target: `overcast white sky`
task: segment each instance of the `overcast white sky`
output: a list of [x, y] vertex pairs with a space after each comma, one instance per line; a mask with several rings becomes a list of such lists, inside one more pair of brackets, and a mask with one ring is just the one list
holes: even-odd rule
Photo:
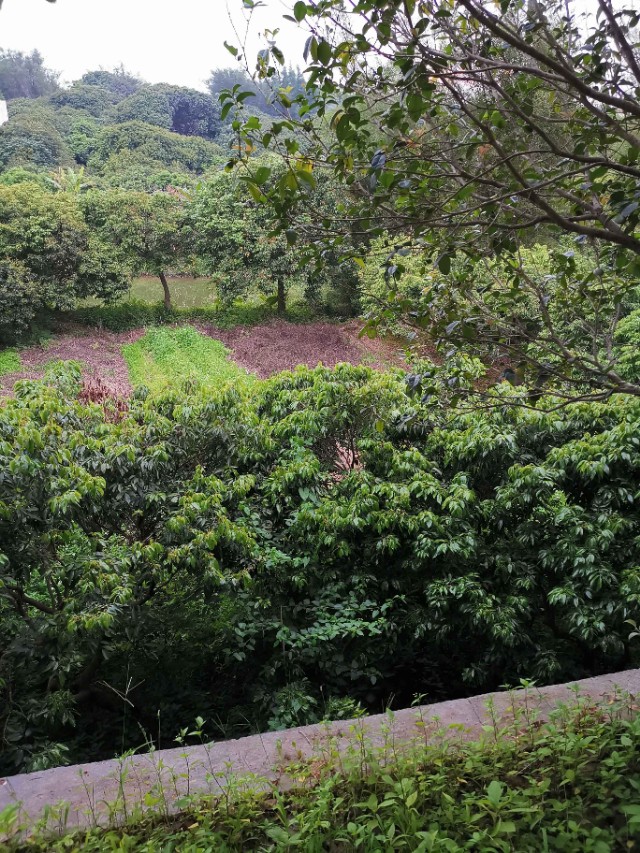
[[[0, 48], [27, 51], [37, 49], [42, 53], [48, 66], [62, 72], [63, 81], [75, 80], [88, 70], [101, 67], [110, 68], [121, 63], [150, 82], [166, 82], [201, 88], [212, 67], [230, 67], [236, 62], [224, 47], [223, 41], [238, 44], [229, 19], [229, 10], [241, 33], [245, 27], [241, 0], [59, 0], [54, 4], [39, 0], [4, 0], [0, 14]], [[281, 28], [277, 42], [291, 63], [302, 65], [302, 49], [306, 35], [301, 28], [281, 19], [293, 3], [286, 0], [265, 0], [265, 8], [255, 12], [251, 27], [252, 39], [248, 53], [252, 58], [264, 43], [260, 36], [267, 29]]]

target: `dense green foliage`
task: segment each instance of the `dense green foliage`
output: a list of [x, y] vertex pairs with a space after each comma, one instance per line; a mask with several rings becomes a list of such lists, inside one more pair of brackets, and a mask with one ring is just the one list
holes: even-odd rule
[[[275, 221], [246, 191], [246, 182], [236, 174], [224, 174], [223, 168], [238, 143], [237, 120], [227, 110], [223, 116], [218, 98], [220, 88], [236, 79], [246, 81], [247, 74], [230, 69], [214, 71], [210, 83], [211, 94], [168, 84], [148, 85], [122, 68], [89, 72], [70, 86], [37, 94], [30, 90], [9, 101], [9, 121], [0, 128], [0, 184], [36, 183], [43, 189], [75, 196], [88, 230], [103, 242], [105, 255], [117, 259], [126, 278], [145, 272], [158, 275], [163, 284], [165, 307], [171, 309], [170, 275], [192, 273], [216, 276], [217, 296], [228, 308], [236, 300], [256, 296], [285, 314], [289, 290], [303, 291], [312, 312], [352, 316], [357, 310], [357, 282], [353, 268], [344, 268], [332, 259], [325, 272], [308, 275], [286, 239], [273, 234]], [[260, 103], [243, 105], [244, 117], [256, 111], [268, 122], [275, 116], [281, 95], [293, 99], [302, 89], [302, 74], [288, 67], [264, 85]], [[21, 300], [6, 294], [6, 325], [24, 333], [33, 317], [15, 306]], [[79, 294], [64, 284], [57, 305], [40, 298], [40, 306], [71, 307]], [[4, 270], [4, 290], [15, 292], [20, 271]], [[110, 299], [127, 285], [93, 291], [92, 295]], [[23, 290], [47, 290], [37, 276]], [[32, 294], [23, 297], [25, 302], [37, 302]]]
[[[321, 267], [328, 254], [366, 256], [366, 239], [390, 234], [390, 251], [382, 263], [393, 286], [406, 270], [405, 257], [415, 254], [434, 270], [436, 281], [426, 281], [419, 300], [397, 299], [405, 320], [443, 340], [448, 349], [464, 349], [473, 337], [487, 352], [496, 348], [531, 385], [543, 384], [560, 398], [601, 398], [619, 392], [640, 395], [640, 386], [621, 377], [612, 353], [616, 324], [640, 271], [638, 134], [640, 65], [637, 36], [638, 12], [620, 0], [597, 0], [597, 16], [578, 2], [558, 0], [546, 4], [507, 0], [496, 5], [477, 0], [381, 0], [302, 2], [293, 4], [293, 18], [308, 28], [306, 86], [281, 121], [265, 123], [253, 115], [241, 124], [243, 143], [235, 157], [253, 174], [253, 191], [279, 220], [282, 232], [305, 238], [305, 247]], [[320, 176], [328, 173], [343, 186], [343, 205], [339, 217], [306, 216], [316, 206]], [[553, 264], [544, 278], [530, 277], [519, 252], [535, 243], [553, 245]], [[250, 155], [258, 145], [280, 152], [285, 173], [270, 185]], [[259, 80], [269, 81], [285, 60], [275, 43], [258, 55]], [[566, 240], [588, 248], [596, 262], [581, 276]], [[503, 275], [491, 287], [475, 287], [496, 255], [504, 256]], [[243, 86], [223, 93], [227, 110], [251, 98]], [[522, 301], [535, 307], [533, 323], [521, 321]], [[475, 288], [472, 299], [456, 300], [456, 291]], [[466, 263], [456, 271], [453, 259], [465, 255]], [[278, 96], [281, 107], [287, 108], [287, 96]]]
[[25, 182], [0, 187], [0, 336], [9, 337], [27, 329], [40, 308], [71, 308], [78, 297], [97, 296], [110, 301], [128, 289], [129, 280], [125, 269], [111, 246], [100, 240], [98, 235], [89, 230], [73, 197], [65, 193], [50, 193], [35, 184]]
[[[640, 833], [640, 764], [640, 718], [634, 713], [629, 721], [622, 716], [629, 703], [619, 702], [603, 713], [583, 702], [576, 708], [554, 715], [552, 723], [537, 729], [534, 715], [518, 715], [514, 724], [495, 728], [501, 739], [468, 744], [445, 741], [400, 752], [391, 744], [373, 750], [366, 741], [346, 755], [326, 746], [313, 762], [298, 764], [294, 772], [299, 785], [290, 790], [266, 783], [266, 794], [255, 782], [247, 787], [222, 779], [227, 795], [208, 801], [187, 801], [185, 812], [174, 817], [160, 814], [154, 819], [132, 818], [120, 829], [90, 831], [61, 839], [43, 833], [30, 840], [9, 845], [10, 853], [123, 850], [153, 853], [176, 851], [297, 851], [401, 851], [457, 853], [464, 851], [588, 853], [614, 853], [634, 849]], [[17, 829], [14, 809], [5, 814], [6, 827]], [[150, 794], [162, 810], [162, 792]], [[123, 804], [112, 803], [114, 811], [123, 811]]]
[[[545, 684], [628, 667], [639, 662], [640, 584], [640, 360], [637, 95], [640, 71], [632, 36], [640, 17], [599, 0], [600, 17], [579, 26], [567, 7], [505, 2], [493, 12], [476, 0], [360, 0], [355, 11], [340, 0], [295, 4], [292, 17], [311, 26], [306, 87], [273, 43], [258, 59], [258, 92], [252, 101], [245, 72], [216, 71], [208, 84], [223, 100], [182, 87], [147, 84], [123, 70], [91, 72], [62, 90], [37, 55], [0, 54], [0, 88], [11, 86], [10, 121], [0, 128], [0, 338], [27, 334], [38, 313], [55, 311], [112, 331], [154, 326], [123, 350], [136, 390], [126, 401], [82, 382], [79, 364], [51, 365], [43, 383], [20, 382], [0, 409], [0, 773], [39, 769], [70, 761], [106, 757], [142, 745], [166, 746], [198, 714], [223, 736], [408, 705], [416, 695], [451, 698], [530, 678]], [[224, 346], [191, 328], [168, 327], [186, 319], [232, 324], [272, 313], [369, 313], [368, 331], [414, 327], [418, 344], [437, 343], [445, 364], [419, 363], [411, 376], [346, 366], [294, 372], [259, 382], [232, 363]], [[474, 822], [497, 849], [508, 849], [518, 832], [524, 850], [538, 843], [540, 795], [559, 788], [522, 785], [507, 792], [478, 762], [470, 798], [429, 799], [445, 776], [378, 777], [365, 797], [389, 797], [426, 851], [433, 820], [448, 833], [441, 849], [456, 850], [480, 801], [491, 820]], [[323, 799], [292, 827], [273, 827], [255, 800], [245, 804], [274, 843], [324, 845], [323, 813], [339, 813], [331, 843], [372, 845], [395, 824], [331, 779]], [[617, 804], [605, 806], [580, 835], [578, 790], [558, 820], [545, 814], [545, 848], [602, 850], [627, 839]], [[174, 310], [169, 276], [209, 275], [215, 283], [215, 304]], [[165, 302], [120, 301], [141, 272], [159, 277]], [[625, 796], [612, 743], [601, 729], [603, 774], [592, 789], [595, 802], [605, 778]], [[0, 354], [0, 375], [16, 368], [20, 356], [13, 350]], [[463, 393], [484, 395], [485, 408], [461, 407]], [[428, 801], [425, 821], [413, 805]], [[304, 292], [304, 306], [287, 300]]]
[[27, 164], [32, 167], [41, 168], [52, 168], [56, 166], [67, 166], [72, 163], [71, 152], [63, 137], [56, 126], [50, 122], [45, 111], [38, 109], [24, 112], [0, 127], [0, 169], [6, 169]]
[[19, 371], [21, 362], [20, 358], [16, 351], [12, 349], [7, 349], [0, 352], [0, 376]]
[[[252, 325], [266, 321], [274, 316], [274, 309], [262, 303], [239, 302], [230, 304], [216, 302], [203, 307], [181, 308], [177, 307], [167, 310], [163, 302], [150, 303], [141, 299], [130, 299], [113, 305], [81, 307], [66, 315], [71, 319], [87, 326], [118, 332], [138, 329], [142, 327], [182, 323], [209, 323], [221, 328], [227, 328], [239, 325]], [[314, 318], [306, 305], [299, 303], [288, 306], [287, 317], [294, 322], [303, 322]]]
[[122, 68], [89, 72], [69, 87], [61, 88], [56, 83], [57, 77], [45, 68], [37, 52], [30, 57], [5, 51], [0, 58], [0, 94], [3, 83], [8, 90], [10, 122], [0, 128], [0, 171], [17, 166], [38, 170], [76, 164], [87, 165], [92, 175], [102, 185], [148, 190], [164, 189], [169, 185], [187, 186], [192, 175], [202, 173], [205, 168], [223, 160], [223, 151], [212, 144], [224, 130], [217, 99], [198, 91], [167, 84], [148, 85]]
[[185, 136], [201, 136], [212, 140], [216, 138], [221, 128], [220, 109], [217, 99], [196, 90], [165, 84], [140, 87], [136, 92], [120, 102], [114, 112], [115, 122], [142, 121], [151, 125], [155, 125]]
[[118, 102], [134, 94], [143, 85], [143, 81], [130, 73], [121, 65], [115, 68], [111, 71], [103, 69], [88, 72], [84, 74], [80, 81], [81, 83], [92, 86], [97, 86], [112, 93]]
[[[153, 738], [159, 711], [166, 738], [199, 714], [218, 721], [224, 733], [313, 721], [324, 716], [326, 701], [350, 699], [376, 710], [392, 699], [402, 707], [418, 692], [438, 698], [490, 689], [526, 676], [546, 683], [629, 666], [638, 660], [627, 619], [640, 620], [640, 587], [637, 508], [640, 412], [637, 403], [585, 404], [556, 415], [509, 406], [509, 386], [503, 386], [504, 405], [491, 411], [437, 417], [437, 409], [414, 407], [401, 377], [343, 365], [335, 370], [302, 370], [250, 386], [233, 381], [213, 392], [137, 394], [126, 413], [111, 404], [84, 406], [74, 401], [77, 378], [66, 372], [54, 387], [22, 383], [0, 413], [2, 586], [0, 625], [4, 769], [33, 768], [69, 759], [107, 755], [140, 742], [140, 726]], [[187, 332], [149, 340], [177, 342]]]
[[196, 248], [201, 267], [209, 273], [218, 272], [224, 276], [220, 284], [220, 295], [228, 302], [246, 295], [255, 286], [277, 305], [279, 313], [284, 314], [286, 310], [286, 293], [294, 283], [303, 284], [307, 277], [301, 268], [295, 251], [290, 248], [285, 238], [272, 234], [274, 223], [260, 206], [244, 193], [236, 175], [220, 173], [199, 188], [192, 206], [192, 222], [196, 235]]

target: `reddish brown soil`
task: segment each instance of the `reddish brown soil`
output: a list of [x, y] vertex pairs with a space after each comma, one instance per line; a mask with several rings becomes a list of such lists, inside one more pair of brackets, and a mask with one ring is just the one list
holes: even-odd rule
[[[313, 367], [320, 363], [331, 368], [338, 363], [365, 364], [379, 368], [403, 365], [400, 344], [380, 339], [359, 338], [360, 324], [356, 321], [338, 325], [328, 323], [294, 324], [281, 320], [275, 320], [267, 324], [223, 330], [212, 327], [201, 327], [202, 332], [222, 341], [232, 352], [232, 359], [251, 372], [263, 378], [284, 370], [292, 369], [301, 364]], [[0, 397], [11, 393], [14, 383], [20, 379], [36, 379], [42, 377], [46, 363], [52, 360], [76, 360], [82, 364], [85, 377], [90, 383], [94, 381], [115, 397], [127, 395], [131, 391], [126, 364], [121, 353], [121, 346], [138, 340], [144, 333], [144, 328], [122, 334], [79, 328], [56, 337], [45, 345], [20, 350], [23, 367], [21, 371], [0, 377]]]
[[358, 337], [361, 326], [357, 321], [339, 325], [319, 322], [299, 325], [280, 320], [275, 320], [269, 323], [257, 326], [240, 326], [225, 330], [214, 327], [201, 327], [204, 333], [221, 341], [231, 350], [233, 360], [246, 369], [262, 378], [266, 378], [281, 371], [290, 370], [299, 365], [314, 367], [320, 364], [331, 368], [339, 363], [364, 364], [379, 368], [402, 365], [400, 346], [390, 342]]
[[121, 352], [121, 347], [125, 344], [133, 342], [145, 334], [142, 329], [124, 333], [115, 333], [85, 329], [75, 334], [65, 334], [55, 338], [43, 346], [30, 347], [19, 351], [23, 366], [21, 371], [0, 377], [0, 396], [10, 393], [15, 382], [20, 379], [37, 379], [43, 375], [45, 365], [52, 360], [76, 360], [82, 364], [84, 376], [98, 380], [115, 396], [127, 394], [131, 391], [127, 367]]

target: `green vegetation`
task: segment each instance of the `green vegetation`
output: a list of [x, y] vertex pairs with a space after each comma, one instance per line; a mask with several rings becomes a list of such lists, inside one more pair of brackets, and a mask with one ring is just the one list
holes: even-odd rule
[[[105, 306], [88, 306], [68, 312], [63, 316], [90, 327], [103, 328], [115, 332], [132, 330], [156, 325], [190, 323], [208, 323], [221, 328], [228, 328], [239, 325], [252, 325], [267, 321], [277, 315], [275, 309], [261, 301], [246, 301], [223, 304], [218, 303], [208, 307], [166, 309], [163, 302], [152, 304], [137, 300], [131, 300]], [[302, 303], [290, 303], [285, 318], [294, 322], [308, 322], [316, 317], [309, 305]]]
[[[171, 292], [171, 308], [180, 312], [202, 309], [223, 314], [228, 313], [234, 309], [238, 312], [242, 309], [262, 309], [256, 314], [257, 318], [270, 316], [272, 311], [258, 291], [254, 290], [248, 292], [245, 298], [237, 301], [232, 305], [227, 304], [220, 299], [219, 288], [215, 277], [192, 277], [186, 275], [177, 277], [170, 277], [168, 282]], [[163, 287], [159, 278], [149, 275], [133, 278], [129, 293], [123, 296], [116, 304], [119, 306], [126, 302], [143, 303], [149, 306], [153, 306], [163, 299]], [[289, 292], [289, 296], [287, 310], [298, 318], [305, 309], [308, 316], [312, 316], [313, 307], [305, 304], [304, 294], [301, 288], [293, 287]], [[94, 307], [99, 304], [97, 299], [86, 300], [84, 307]], [[75, 316], [81, 316], [75, 311]]]
[[[523, 409], [510, 385], [501, 386], [502, 405], [487, 411], [453, 413], [407, 395], [403, 376], [360, 367], [316, 368], [247, 383], [219, 345], [190, 329], [160, 329], [130, 349], [133, 375], [153, 384], [185, 373], [201, 380], [148, 396], [140, 390], [123, 410], [109, 401], [79, 405], [76, 367], [42, 383], [21, 383], [0, 411], [0, 467], [9, 473], [0, 482], [0, 575], [5, 593], [0, 599], [2, 773], [110, 756], [153, 738], [162, 719], [162, 747], [197, 714], [215, 722], [215, 733], [228, 735], [313, 722], [342, 707], [378, 710], [390, 702], [407, 707], [417, 692], [438, 699], [482, 692], [529, 677], [546, 684], [628, 667], [639, 662], [640, 647], [628, 620], [640, 623], [640, 533], [637, 506], [640, 464], [640, 408], [636, 399], [577, 405], [562, 412]], [[127, 703], [104, 698], [129, 684], [138, 686]]]
[[20, 183], [0, 187], [0, 340], [13, 338], [30, 331], [36, 314], [44, 308], [69, 309], [80, 297], [97, 296], [108, 301], [115, 298], [128, 288], [127, 273], [113, 244], [106, 243], [88, 228], [73, 197], [66, 193], [50, 193], [34, 184]]
[[[431, 3], [367, 0], [350, 5], [342, 0], [293, 4], [293, 17], [311, 33], [305, 47], [307, 83], [281, 121], [273, 123], [245, 115], [236, 158], [253, 197], [263, 205], [290, 243], [300, 242], [321, 268], [335, 254], [366, 264], [370, 241], [385, 235], [388, 252], [382, 260], [388, 299], [374, 310], [370, 328], [398, 317], [415, 331], [417, 345], [425, 331], [440, 344], [443, 356], [476, 349], [487, 362], [499, 354], [513, 380], [555, 394], [559, 404], [568, 399], [602, 398], [613, 393], [640, 393], [640, 386], [620, 374], [614, 345], [617, 324], [636, 296], [640, 269], [639, 118], [640, 55], [637, 38], [638, 12], [620, 0], [598, 0], [596, 18], [575, 0], [540, 3], [511, 0], [489, 5], [483, 0], [435, 0]], [[257, 57], [258, 84], [275, 76], [285, 59], [277, 47]], [[532, 277], [522, 252], [538, 243], [549, 250], [548, 270]], [[338, 214], [330, 218], [317, 209], [322, 181], [337, 184]], [[234, 112], [249, 97], [243, 86], [223, 92], [225, 109]], [[403, 275], [414, 276], [413, 257], [424, 270], [423, 286], [408, 296]], [[277, 169], [252, 153], [263, 147], [277, 154]], [[484, 399], [492, 397], [491, 386], [483, 386]], [[286, 108], [289, 98], [282, 92], [279, 103]]]
[[[123, 850], [150, 853], [184, 850], [247, 851], [397, 851], [461, 853], [472, 850], [531, 853], [543, 850], [561, 853], [615, 853], [634, 849], [640, 834], [640, 717], [625, 718], [620, 703], [602, 712], [583, 703], [577, 711], [558, 712], [550, 725], [537, 729], [531, 719], [519, 718], [517, 724], [495, 729], [496, 738], [480, 744], [453, 743], [416, 747], [400, 754], [390, 744], [379, 750], [370, 749], [365, 740], [346, 755], [328, 747], [319, 752], [315, 762], [294, 768], [299, 787], [289, 790], [266, 784], [267, 792], [256, 790], [256, 781], [243, 785], [222, 779], [229, 787], [226, 796], [190, 804], [185, 812], [173, 817], [161, 814], [155, 819], [130, 818], [123, 828], [106, 831], [97, 829], [61, 839], [45, 835], [9, 846], [10, 853]], [[160, 791], [150, 796], [162, 802]], [[10, 825], [10, 812], [4, 819]]]
[[21, 362], [19, 355], [14, 349], [7, 349], [0, 352], [0, 377], [20, 370]]
[[221, 342], [205, 336], [192, 327], [186, 326], [179, 328], [152, 328], [137, 342], [123, 347], [123, 353], [129, 369], [131, 381], [134, 386], [144, 385], [153, 391], [181, 384], [185, 380], [196, 382], [204, 387], [217, 387], [231, 381], [237, 382], [241, 377], [248, 378], [248, 374], [228, 359], [229, 352]]
[[[209, 278], [196, 278], [185, 276], [178, 278], [171, 279], [170, 283], [172, 298], [172, 306], [179, 309], [201, 308], [215, 306], [218, 300], [218, 296], [215, 281]], [[163, 299], [163, 289], [159, 279], [148, 276], [135, 278], [132, 283], [129, 298], [150, 304], [154, 304]]]
[[[639, 14], [614, 0], [598, 0], [599, 14], [582, 19], [569, 2], [361, 0], [352, 10], [343, 0], [299, 1], [290, 10], [298, 24], [311, 23], [304, 78], [288, 66], [274, 41], [258, 58], [255, 86], [240, 69], [214, 72], [208, 94], [166, 84], [150, 85], [121, 69], [95, 71], [63, 89], [37, 53], [0, 52], [0, 88], [9, 98], [9, 120], [0, 129], [0, 337], [9, 345], [60, 318], [116, 331], [150, 327], [124, 351], [136, 391], [124, 400], [98, 380], [83, 382], [78, 364], [51, 364], [43, 382], [20, 382], [0, 408], [0, 775], [110, 757], [134, 748], [168, 746], [192, 719], [208, 720], [206, 737], [224, 737], [407, 706], [420, 694], [434, 701], [486, 691], [526, 679], [546, 684], [640, 665], [640, 288]], [[615, 851], [632, 848], [638, 834], [638, 720], [605, 719], [584, 709], [549, 732], [508, 733], [489, 746], [417, 752], [382, 769], [373, 760], [339, 775], [332, 764], [313, 791], [240, 796], [181, 817], [88, 837], [78, 848], [358, 849]], [[385, 328], [412, 334], [412, 374], [352, 367], [301, 369], [260, 382], [232, 363], [223, 345], [186, 324], [234, 325], [271, 317], [352, 316], [364, 310], [370, 336]], [[0, 355], [0, 373], [19, 365], [19, 351]]]

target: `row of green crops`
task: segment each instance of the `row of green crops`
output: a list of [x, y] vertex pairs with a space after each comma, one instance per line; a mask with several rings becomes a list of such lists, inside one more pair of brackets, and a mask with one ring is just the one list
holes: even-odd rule
[[514, 407], [508, 386], [501, 407], [447, 416], [406, 396], [403, 375], [344, 365], [282, 374], [267, 381], [237, 382], [133, 396], [127, 412], [75, 402], [80, 374], [71, 366], [51, 383], [22, 383], [0, 412], [0, 726], [2, 772], [112, 755], [150, 740], [163, 747], [198, 714], [207, 720], [207, 735], [221, 736], [292, 725], [410, 703], [417, 693], [434, 700], [489, 690], [527, 677], [546, 684], [631, 666], [640, 658], [632, 622], [640, 623], [640, 401], [580, 404], [554, 414]]
[[20, 369], [21, 361], [17, 352], [13, 349], [8, 349], [0, 352], [0, 377], [17, 371]]
[[134, 386], [145, 385], [152, 391], [177, 384], [186, 378], [210, 387], [229, 381], [248, 380], [248, 374], [228, 358], [229, 350], [219, 341], [206, 337], [190, 326], [171, 329], [161, 327], [149, 329], [141, 340], [123, 347], [123, 354], [128, 365], [131, 382]]

